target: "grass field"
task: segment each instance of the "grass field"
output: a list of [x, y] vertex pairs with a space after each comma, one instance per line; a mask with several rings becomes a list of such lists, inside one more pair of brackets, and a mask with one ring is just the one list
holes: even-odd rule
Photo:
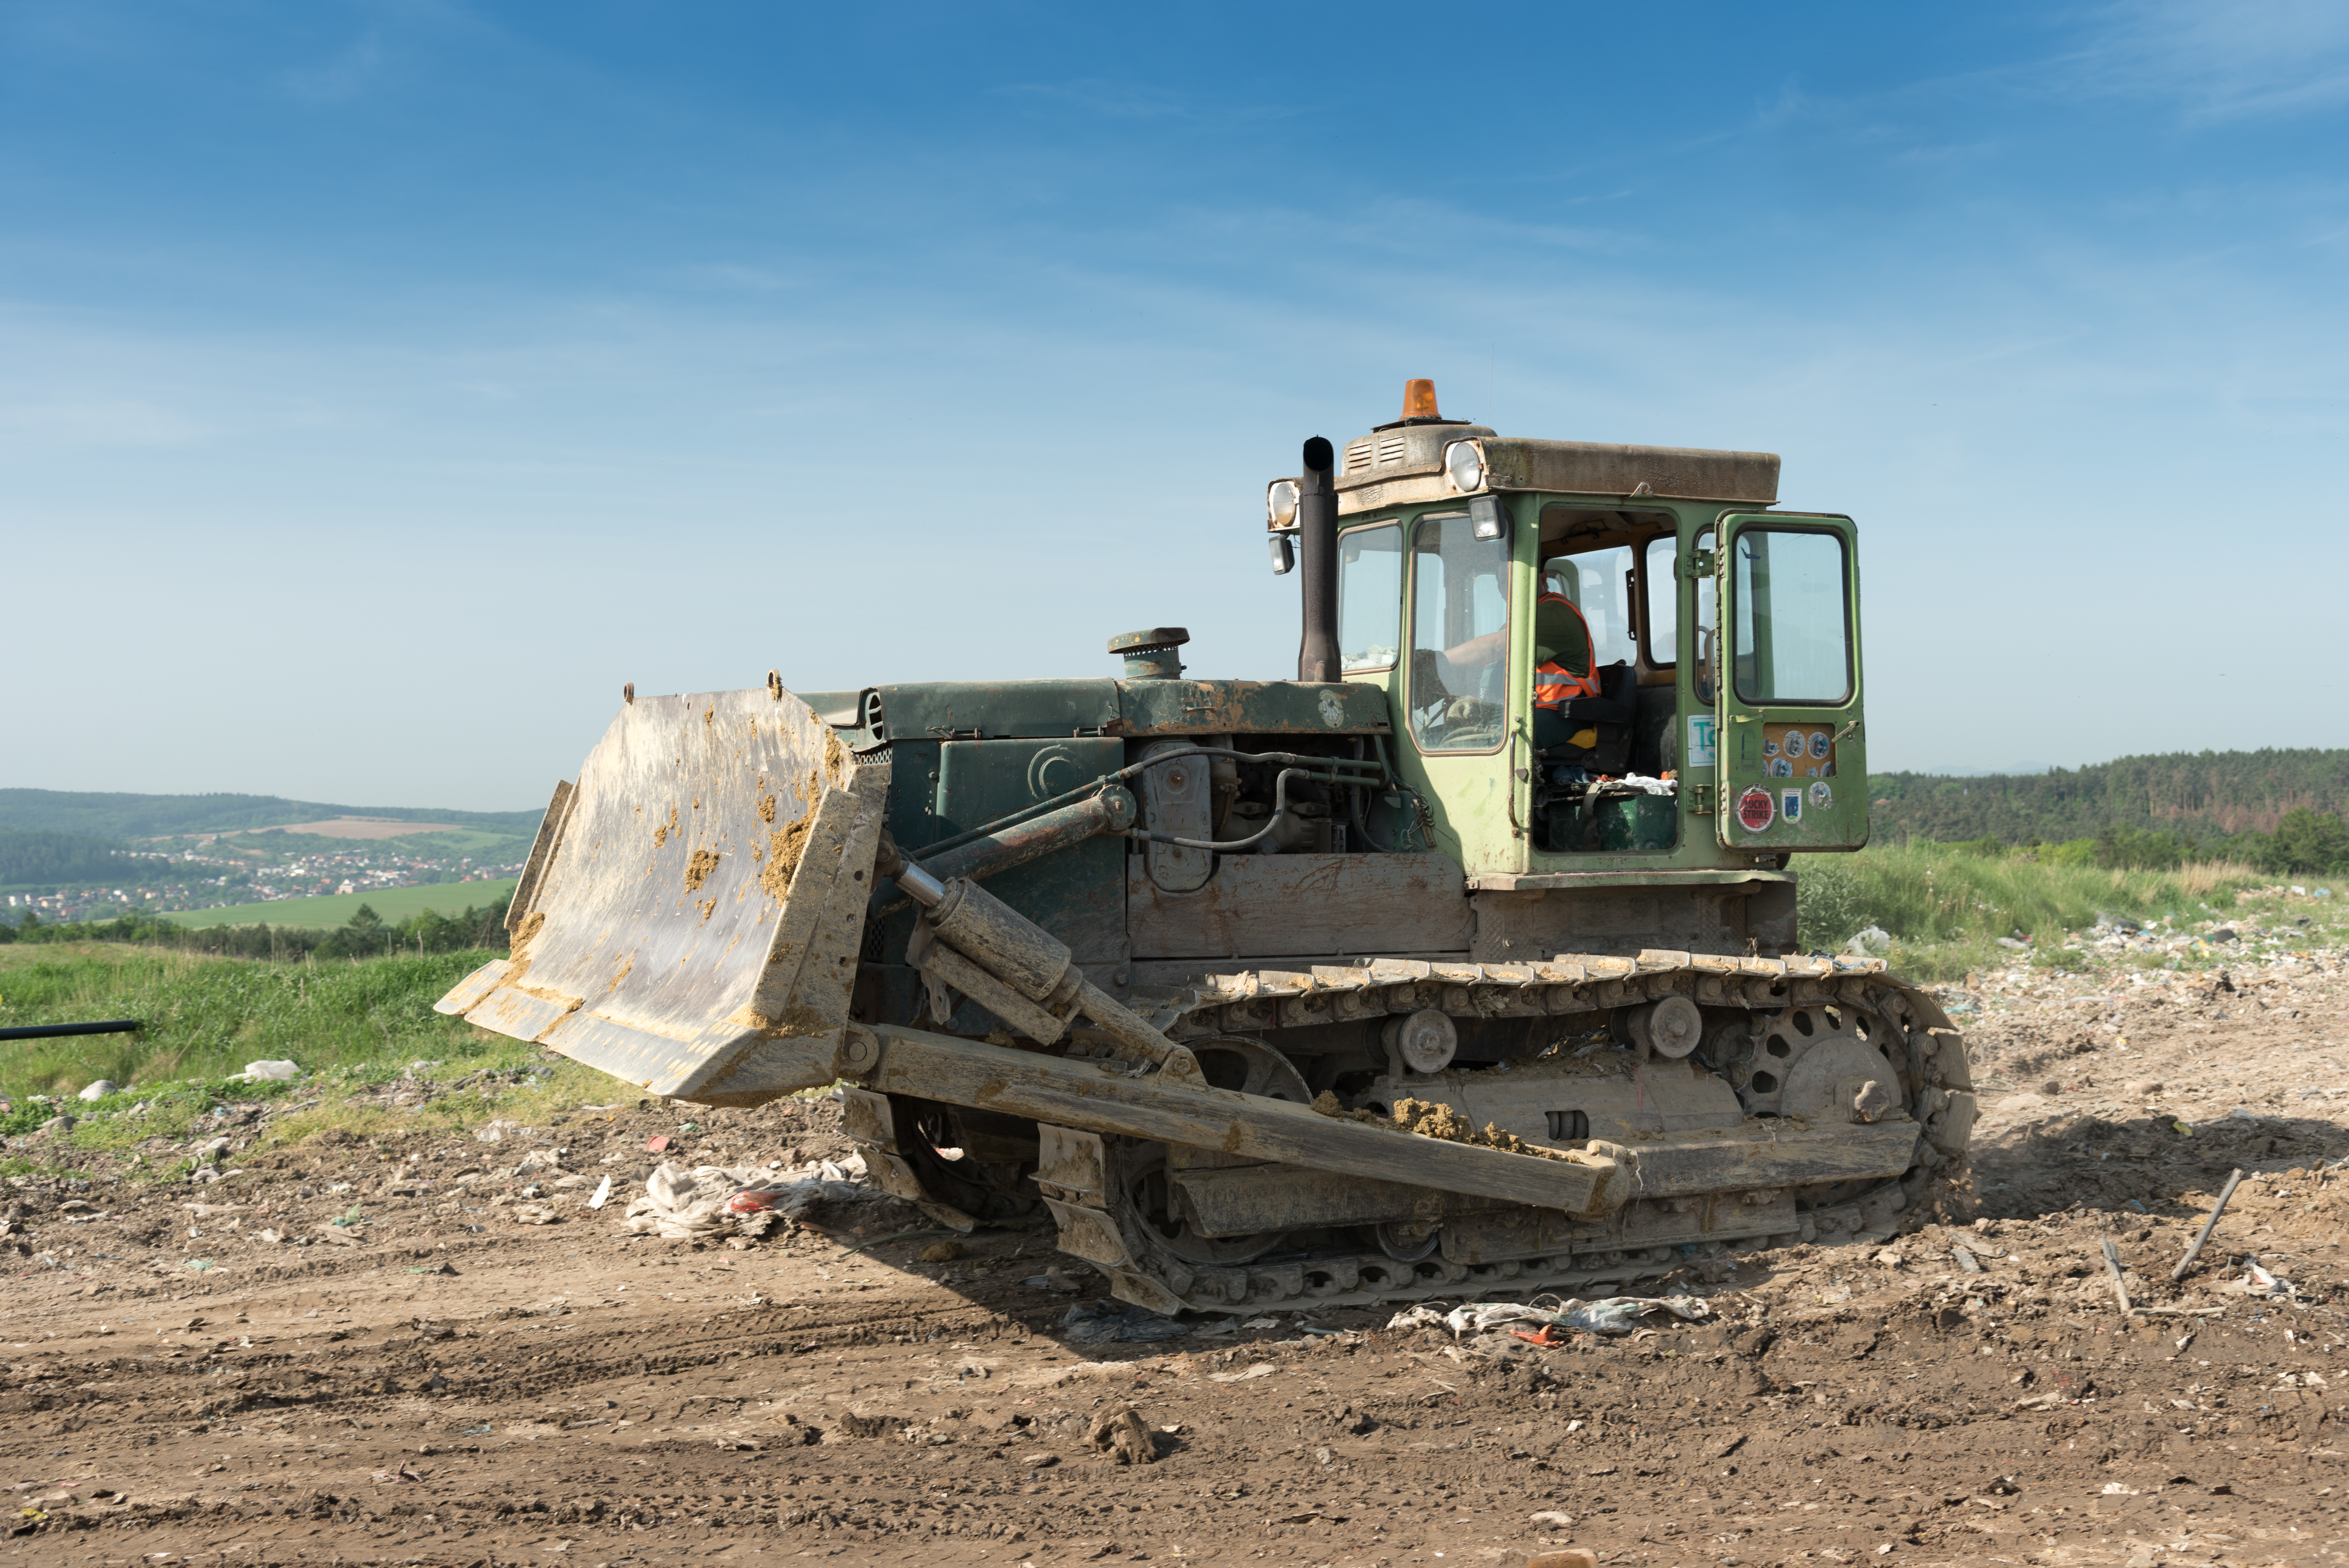
[[168, 949], [97, 943], [0, 946], [0, 1027], [132, 1017], [145, 1021], [139, 1033], [0, 1043], [0, 1093], [69, 1093], [99, 1078], [134, 1088], [145, 1083], [225, 1078], [255, 1059], [293, 1059], [304, 1069], [404, 1066], [410, 1059], [537, 1059], [537, 1049], [432, 1012], [431, 1006], [454, 982], [494, 955], [480, 951], [349, 961], [285, 963], [211, 956]]
[[509, 879], [491, 882], [432, 884], [164, 913], [161, 918], [191, 929], [216, 925], [265, 923], [271, 925], [326, 929], [346, 924], [364, 903], [388, 924], [429, 909], [452, 917], [467, 908], [502, 908], [511, 900], [515, 882]]
[[1850, 856], [1810, 855], [1797, 861], [1800, 944], [1805, 951], [1839, 949], [1857, 933], [1872, 924], [1896, 939], [1890, 957], [1894, 971], [1911, 980], [1945, 980], [2005, 961], [2013, 953], [1997, 945], [2001, 936], [2029, 941], [2036, 950], [2054, 951], [2062, 936], [2091, 927], [2101, 915], [2147, 922], [2167, 915], [2180, 923], [2230, 920], [2237, 907], [2236, 893], [2276, 881], [2247, 866], [2226, 863], [2190, 864], [2171, 872], [2116, 871], [2081, 865], [2057, 865], [2015, 854], [1985, 857], [1970, 846], [1913, 841], [1873, 847]]

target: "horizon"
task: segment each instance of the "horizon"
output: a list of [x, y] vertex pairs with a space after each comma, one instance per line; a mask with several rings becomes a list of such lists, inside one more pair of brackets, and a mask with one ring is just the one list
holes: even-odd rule
[[1671, 15], [1516, 8], [1476, 22], [1563, 79], [1485, 83], [1475, 115], [1444, 114], [1400, 33], [1425, 13], [1194, 10], [1173, 18], [926, 6], [787, 15], [734, 4], [677, 18], [609, 6], [349, 4], [281, 13], [34, 0], [1, 14], [0, 483], [19, 606], [14, 786], [441, 800], [446, 810], [514, 810], [577, 769], [619, 692], [754, 688], [771, 666], [795, 689], [1114, 673], [1105, 640], [1133, 626], [1185, 624], [1200, 676], [1284, 677], [1294, 668], [1298, 582], [1264, 570], [1260, 492], [1314, 433], [1341, 441], [1394, 416], [1405, 377], [1433, 377], [1445, 411], [1521, 435], [1780, 452], [1786, 508], [1849, 511], [1860, 523], [1871, 767], [1975, 769], [1983, 758], [2349, 742], [2349, 690], [2325, 592], [2349, 564], [2318, 460], [2344, 437], [2349, 308], [2337, 288], [2349, 201], [2335, 165], [2349, 103], [2349, 13], [2309, 5], [1758, 13], [1717, 4]]

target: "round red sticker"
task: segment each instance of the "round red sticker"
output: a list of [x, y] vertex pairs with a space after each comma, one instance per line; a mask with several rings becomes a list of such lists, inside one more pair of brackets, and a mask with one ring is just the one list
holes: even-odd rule
[[1748, 832], [1759, 833], [1769, 828], [1775, 820], [1775, 806], [1773, 797], [1767, 789], [1757, 786], [1750, 788], [1741, 796], [1736, 808], [1739, 821]]

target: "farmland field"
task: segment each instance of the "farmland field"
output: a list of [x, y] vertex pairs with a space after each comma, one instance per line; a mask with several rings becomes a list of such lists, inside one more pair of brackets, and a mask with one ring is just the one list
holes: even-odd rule
[[181, 925], [196, 928], [224, 924], [265, 923], [274, 926], [331, 928], [347, 923], [364, 903], [388, 924], [429, 909], [452, 917], [467, 908], [503, 907], [510, 900], [515, 884], [512, 879], [471, 882], [429, 884], [165, 913], [163, 918]]

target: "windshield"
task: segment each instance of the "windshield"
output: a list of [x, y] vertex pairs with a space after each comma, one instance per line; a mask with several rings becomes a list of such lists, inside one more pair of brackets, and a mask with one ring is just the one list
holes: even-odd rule
[[1499, 540], [1477, 541], [1464, 512], [1422, 517], [1413, 535], [1412, 660], [1409, 697], [1413, 735], [1423, 750], [1490, 749], [1499, 745], [1506, 691], [1507, 601], [1506, 545]]

